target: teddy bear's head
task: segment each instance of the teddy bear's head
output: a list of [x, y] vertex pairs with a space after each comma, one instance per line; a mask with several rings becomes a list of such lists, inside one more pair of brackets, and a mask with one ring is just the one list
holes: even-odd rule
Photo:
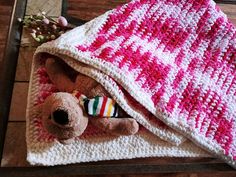
[[83, 133], [87, 126], [88, 122], [88, 118], [84, 113], [82, 108], [79, 104], [79, 100], [71, 94], [70, 93], [60, 92], [56, 92], [58, 93], [54, 93], [48, 97], [46, 99], [42, 106], [42, 117], [43, 125], [49, 133], [50, 133], [57, 138], [60, 142], [65, 144], [69, 143], [73, 141], [74, 137], [79, 136]]

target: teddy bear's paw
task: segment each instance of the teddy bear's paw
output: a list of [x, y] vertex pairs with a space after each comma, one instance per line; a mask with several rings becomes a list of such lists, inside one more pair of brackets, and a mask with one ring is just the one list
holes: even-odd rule
[[139, 125], [135, 119], [129, 118], [93, 118], [91, 121], [95, 126], [110, 134], [118, 136], [125, 135], [132, 135], [137, 133], [139, 129]]
[[61, 144], [66, 145], [68, 145], [74, 142], [74, 138], [70, 138], [72, 139], [60, 139], [58, 140]]

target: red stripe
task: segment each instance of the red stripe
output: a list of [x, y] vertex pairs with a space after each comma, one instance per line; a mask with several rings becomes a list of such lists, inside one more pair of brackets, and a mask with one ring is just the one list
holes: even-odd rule
[[80, 91], [79, 93], [78, 91], [75, 96], [79, 99], [81, 95]]
[[104, 113], [106, 104], [107, 102], [107, 97], [104, 97], [103, 99], [102, 108], [101, 106], [100, 116], [102, 117]]
[[178, 98], [176, 94], [175, 94], [171, 96], [168, 103], [167, 102], [166, 110], [169, 112], [167, 113], [172, 113], [173, 110], [175, 105], [176, 105], [176, 102]]

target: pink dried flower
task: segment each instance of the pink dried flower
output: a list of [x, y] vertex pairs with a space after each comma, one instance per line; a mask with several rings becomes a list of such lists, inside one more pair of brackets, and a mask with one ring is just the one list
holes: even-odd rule
[[69, 24], [68, 23], [65, 17], [61, 16], [58, 18], [58, 22], [60, 26], [65, 27]]
[[46, 18], [45, 18], [41, 21], [45, 24], [49, 24], [51, 22]]
[[72, 26], [68, 24], [68, 22], [65, 17], [61, 16], [57, 18], [59, 19], [57, 21], [52, 18], [48, 16], [47, 17], [45, 12], [42, 12], [36, 15], [32, 15], [28, 17], [25, 17], [24, 21], [20, 20], [22, 19], [18, 20], [23, 22], [20, 23], [23, 23], [24, 27], [28, 30], [33, 39], [39, 43], [43, 43], [48, 41], [53, 40], [59, 37], [60, 35], [73, 28]]

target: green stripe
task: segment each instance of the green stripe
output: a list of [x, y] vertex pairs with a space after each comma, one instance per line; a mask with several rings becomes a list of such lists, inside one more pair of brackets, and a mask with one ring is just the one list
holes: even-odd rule
[[97, 96], [94, 98], [95, 100], [93, 104], [93, 116], [96, 116], [96, 111], [99, 101], [99, 97]]

